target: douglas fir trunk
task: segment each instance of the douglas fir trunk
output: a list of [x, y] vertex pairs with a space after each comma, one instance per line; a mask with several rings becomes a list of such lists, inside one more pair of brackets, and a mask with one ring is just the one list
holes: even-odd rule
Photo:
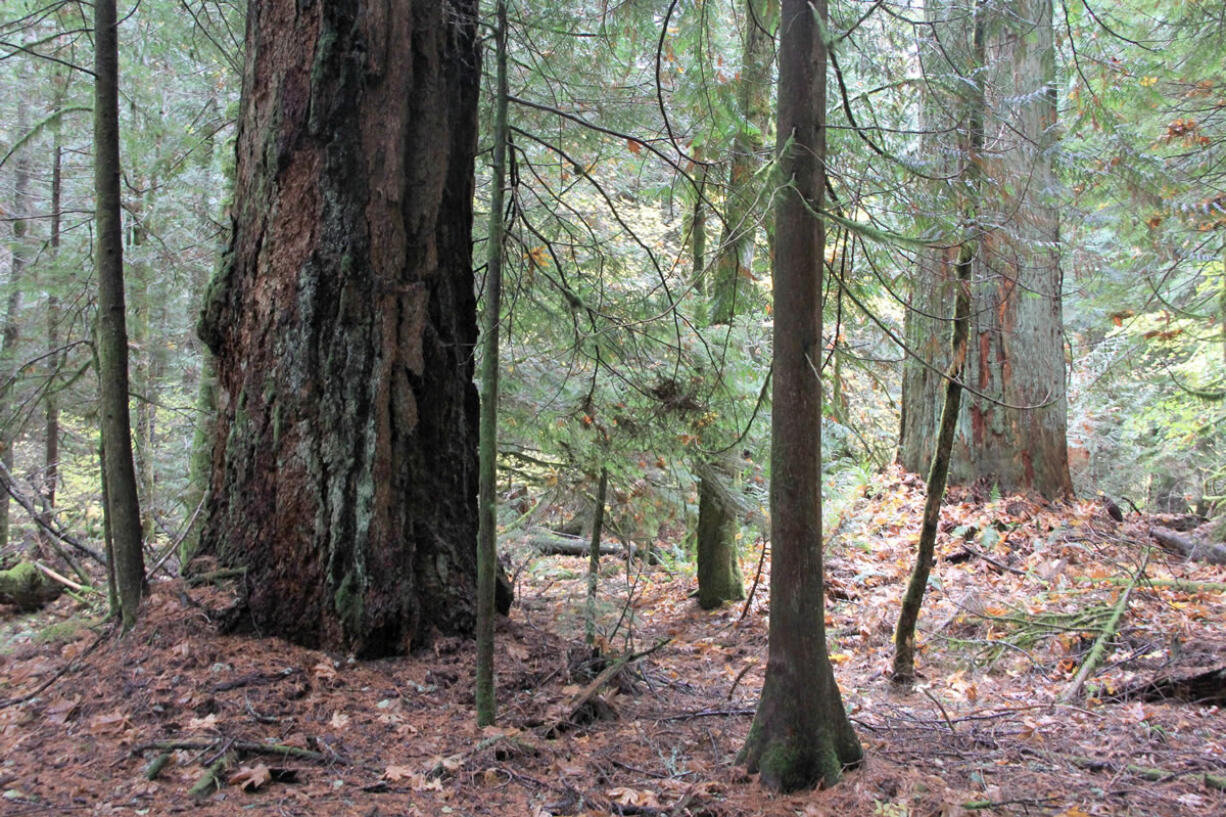
[[476, 321], [470, 242], [479, 68], [475, 0], [386, 4], [265, 0], [249, 9], [233, 237], [224, 269], [210, 289], [200, 334], [217, 356], [218, 408], [209, 509], [201, 546], [246, 569], [247, 604], [252, 625], [293, 640], [373, 656], [401, 652], [438, 632], [471, 633], [474, 624], [478, 405], [472, 379]]

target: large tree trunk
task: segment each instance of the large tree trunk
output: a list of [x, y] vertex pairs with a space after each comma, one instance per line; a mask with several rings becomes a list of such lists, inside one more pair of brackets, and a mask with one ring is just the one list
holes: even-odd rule
[[341, 649], [366, 657], [397, 653], [423, 642], [431, 632], [470, 633], [474, 627], [478, 400], [472, 380], [476, 322], [470, 241], [479, 72], [475, 0], [366, 5], [353, 0], [320, 4], [269, 0], [252, 5], [248, 16], [233, 237], [225, 268], [211, 287], [200, 334], [217, 356], [219, 388], [211, 494], [202, 544], [230, 564], [247, 566], [247, 603], [254, 626], [301, 643]]
[[816, 375], [821, 353], [821, 294], [824, 224], [813, 215], [821, 210], [824, 185], [824, 131], [826, 51], [818, 23], [826, 19], [826, 0], [783, 0], [780, 31], [778, 126], [780, 179], [792, 187], [780, 194], [776, 215], [774, 363], [772, 402], [771, 488], [772, 555], [768, 664], [759, 706], [740, 758], [769, 788], [787, 791], [837, 782], [846, 768], [859, 764], [863, 752], [846, 715], [826, 649], [821, 528], [821, 385]]
[[[964, 381], [969, 388], [959, 415], [949, 478], [954, 485], [988, 480], [1006, 491], [1034, 491], [1050, 496], [1072, 492], [1067, 460], [1065, 371], [1056, 180], [1052, 165], [1056, 120], [1051, 0], [1010, 0], [987, 3], [976, 14], [972, 0], [945, 0], [927, 10], [930, 36], [921, 51], [928, 83], [924, 109], [933, 176], [958, 178], [964, 165], [976, 164], [983, 172], [980, 230], [974, 263], [969, 358]], [[949, 359], [946, 338], [956, 274], [957, 240], [947, 226], [948, 248], [922, 251], [906, 327], [907, 343], [924, 362], [909, 360], [905, 368], [899, 462], [910, 471], [923, 471], [932, 460]], [[985, 150], [975, 157], [951, 145], [966, 128], [959, 98], [982, 74], [986, 93]], [[971, 30], [975, 14], [984, 15], [985, 47], [982, 62], [973, 54]], [[959, 218], [958, 202], [939, 197], [932, 218], [937, 223]]]

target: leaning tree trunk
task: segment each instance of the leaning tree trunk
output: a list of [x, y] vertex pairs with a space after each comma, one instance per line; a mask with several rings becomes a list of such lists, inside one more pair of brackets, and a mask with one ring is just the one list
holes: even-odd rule
[[269, 0], [251, 6], [248, 19], [233, 234], [225, 268], [211, 286], [200, 334], [217, 356], [218, 408], [209, 508], [201, 546], [246, 569], [246, 604], [253, 624], [265, 632], [366, 657], [397, 653], [426, 641], [432, 631], [469, 634], [474, 627], [478, 400], [472, 380], [476, 322], [470, 243], [479, 71], [475, 0], [366, 5], [354, 0], [306, 5], [290, 0]]
[[[1035, 491], [1051, 497], [1071, 492], [1066, 439], [1066, 401], [1057, 186], [1052, 160], [1056, 142], [1055, 67], [1051, 0], [1016, 0], [986, 4], [976, 13], [974, 0], [945, 0], [927, 11], [930, 39], [922, 53], [928, 82], [924, 110], [931, 156], [939, 157], [931, 169], [936, 177], [957, 174], [949, 162], [971, 162], [983, 169], [982, 230], [974, 263], [969, 355], [964, 380], [968, 389], [959, 415], [949, 476], [952, 485], [985, 480], [1005, 491]], [[907, 343], [922, 361], [909, 360], [905, 368], [899, 462], [910, 471], [923, 471], [932, 459], [945, 387], [942, 374], [949, 366], [947, 323], [953, 299], [956, 252], [938, 249], [922, 252], [906, 326]], [[982, 155], [970, 156], [940, 146], [964, 130], [957, 97], [982, 76], [986, 96], [985, 149]], [[985, 47], [981, 61], [971, 52], [971, 22], [978, 14], [985, 18]]]
[[821, 385], [816, 375], [821, 353], [821, 296], [824, 225], [814, 214], [821, 211], [824, 186], [824, 131], [826, 50], [821, 32], [826, 18], [826, 0], [783, 0], [780, 29], [778, 125], [781, 181], [790, 186], [780, 194], [777, 208], [774, 283], [775, 322], [772, 404], [771, 503], [772, 553], [768, 663], [759, 705], [740, 757], [768, 788], [787, 791], [837, 782], [845, 769], [861, 762], [863, 752], [844, 709], [827, 651], [825, 634], [821, 518]]

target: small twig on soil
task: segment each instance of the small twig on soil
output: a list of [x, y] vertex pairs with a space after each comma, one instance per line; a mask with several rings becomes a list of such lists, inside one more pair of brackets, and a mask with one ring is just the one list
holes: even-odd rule
[[1012, 805], [1032, 806], [1039, 808], [1058, 802], [1058, 798], [1050, 797], [1046, 798], [1026, 798], [992, 801], [994, 800], [984, 800], [968, 801], [961, 804], [962, 808], [969, 810], [993, 810], [1001, 806]]
[[954, 723], [950, 718], [944, 706], [926, 687], [921, 687], [920, 691], [936, 705], [949, 728], [952, 735], [957, 733]]
[[156, 749], [161, 751], [226, 749], [248, 754], [260, 754], [285, 757], [292, 757], [319, 763], [335, 763], [339, 765], [350, 765], [345, 759], [338, 756], [327, 757], [321, 753], [303, 748], [281, 744], [269, 744], [252, 741], [202, 740], [188, 740], [159, 740], [138, 745], [131, 750], [133, 755]]
[[285, 679], [297, 674], [299, 670], [292, 668], [287, 668], [275, 673], [264, 673], [260, 672], [248, 674], [236, 679], [216, 684], [212, 687], [212, 692], [222, 692], [248, 686], [262, 685]]
[[236, 568], [224, 568], [200, 574], [187, 577], [186, 581], [189, 586], [195, 586], [224, 579], [244, 576], [246, 573], [246, 568], [242, 567]]
[[1106, 653], [1107, 642], [1113, 637], [1117, 630], [1119, 622], [1127, 606], [1132, 591], [1145, 572], [1151, 551], [1147, 550], [1140, 566], [1133, 575], [1132, 580], [1124, 589], [1112, 610], [1111, 616], [1103, 626], [1081, 667], [1074, 679], [1058, 697], [1057, 702], [1062, 704], [1069, 703], [1080, 695], [1085, 682], [1101, 663]]

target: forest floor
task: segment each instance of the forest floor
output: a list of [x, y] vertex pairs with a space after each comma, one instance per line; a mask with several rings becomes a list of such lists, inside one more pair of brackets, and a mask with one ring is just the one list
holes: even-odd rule
[[[218, 636], [205, 612], [226, 606], [231, 590], [157, 580], [138, 628], [123, 639], [99, 636], [65, 597], [34, 617], [0, 610], [0, 815], [82, 814], [307, 815], [658, 815], [724, 817], [755, 815], [1210, 815], [1226, 814], [1226, 682], [1204, 672], [1226, 666], [1226, 584], [1226, 571], [1151, 551], [1148, 516], [1112, 521], [1099, 501], [1055, 504], [954, 493], [944, 511], [935, 576], [921, 619], [920, 684], [900, 691], [888, 679], [892, 631], [924, 500], [919, 481], [893, 473], [880, 476], [840, 519], [827, 549], [827, 600], [830, 649], [846, 705], [866, 750], [866, 763], [833, 789], [789, 795], [769, 795], [736, 762], [763, 679], [767, 644], [766, 574], [749, 602], [704, 613], [691, 598], [693, 575], [605, 558], [600, 609], [610, 654], [648, 652], [625, 664], [576, 716], [572, 705], [602, 668], [582, 642], [586, 562], [511, 549], [519, 570], [517, 604], [497, 632], [499, 728], [474, 727], [472, 644], [448, 638], [409, 658], [363, 662], [253, 636]], [[1104, 663], [1070, 704], [1057, 702], [1122, 592], [1137, 577]], [[747, 585], [758, 571], [760, 543], [744, 553]], [[189, 795], [211, 765], [219, 785]]]

